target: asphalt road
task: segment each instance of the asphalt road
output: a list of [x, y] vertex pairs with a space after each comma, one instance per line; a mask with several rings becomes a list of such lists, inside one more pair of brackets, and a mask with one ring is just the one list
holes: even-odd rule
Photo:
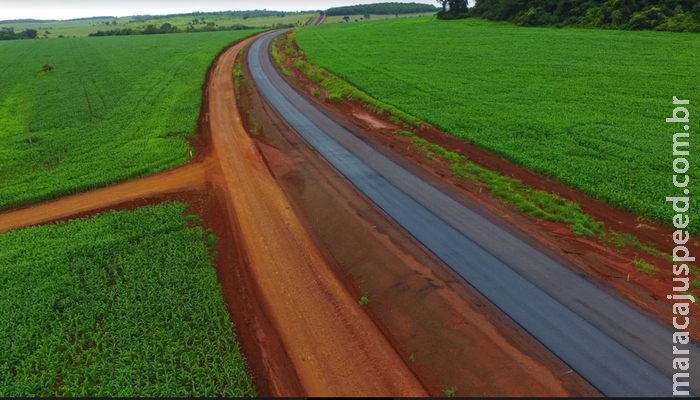
[[308, 25], [311, 26], [319, 25], [318, 24], [322, 17], [322, 16], [319, 12]]
[[[608, 396], [672, 396], [672, 331], [632, 308], [490, 221], [420, 179], [375, 150], [318, 110], [286, 83], [273, 67], [269, 54], [269, 44], [280, 31], [261, 37], [251, 46], [248, 59], [251, 74], [259, 90], [286, 121], [322, 156], [388, 215], [512, 319], [604, 394]], [[691, 392], [700, 394], [700, 348], [691, 346]]]

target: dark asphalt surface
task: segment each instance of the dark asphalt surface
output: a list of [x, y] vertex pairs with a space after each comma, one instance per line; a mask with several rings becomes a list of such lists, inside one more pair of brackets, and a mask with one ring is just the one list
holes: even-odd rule
[[308, 25], [310, 26], [314, 26], [318, 24], [320, 21], [322, 17], [322, 16], [319, 12]]
[[[263, 95], [294, 129], [341, 173], [388, 215], [506, 314], [603, 393], [608, 396], [672, 396], [672, 331], [660, 325], [506, 231], [410, 173], [378, 152], [315, 108], [284, 81], [274, 68], [269, 56], [269, 45], [273, 37], [283, 32], [274, 32], [257, 40], [250, 48], [248, 62], [253, 79]], [[700, 394], [700, 348], [691, 346], [691, 392]]]

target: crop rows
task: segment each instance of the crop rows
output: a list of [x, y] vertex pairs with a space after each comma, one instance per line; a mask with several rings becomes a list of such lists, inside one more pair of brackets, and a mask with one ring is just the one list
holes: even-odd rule
[[0, 382], [0, 396], [84, 396], [93, 397], [116, 396], [197, 397], [204, 396], [235, 397], [256, 395], [239, 350], [216, 276], [209, 259], [210, 246], [216, 239], [197, 225], [197, 216], [184, 216], [185, 206], [178, 203], [166, 203], [132, 211], [108, 212], [92, 218], [18, 230], [0, 234]]
[[[672, 135], [677, 127], [664, 121], [671, 116], [673, 96], [691, 100], [691, 105], [700, 103], [700, 82], [696, 78], [700, 36], [692, 34], [561, 29], [524, 28], [478, 20], [442, 21], [424, 18], [381, 21], [360, 24], [333, 24], [299, 30], [297, 42], [310, 60], [346, 80], [376, 98], [435, 126], [462, 140], [468, 141], [602, 200], [645, 217], [669, 224], [673, 210], [663, 199], [678, 193], [672, 184]], [[691, 183], [700, 178], [697, 167], [700, 153], [690, 152]], [[700, 202], [692, 197], [691, 210], [699, 210]], [[693, 233], [700, 234], [700, 226], [694, 224]]]
[[[7, 41], [0, 43], [0, 182], [0, 210], [85, 190], [167, 169], [188, 161], [190, 150], [187, 140], [194, 135], [202, 98], [202, 89], [207, 69], [223, 47], [255, 32], [249, 31], [48, 40]], [[46, 73], [42, 67], [48, 62], [54, 68]]]

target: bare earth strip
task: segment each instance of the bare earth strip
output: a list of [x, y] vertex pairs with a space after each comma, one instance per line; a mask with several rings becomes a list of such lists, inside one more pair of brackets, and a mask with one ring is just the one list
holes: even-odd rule
[[144, 178], [138, 179], [96, 190], [62, 198], [27, 208], [0, 214], [0, 232], [39, 224], [74, 216], [94, 210], [101, 209], [136, 199], [150, 197], [154, 195], [171, 193], [194, 189], [205, 189], [207, 168], [211, 165], [211, 161], [206, 162], [191, 164]]
[[307, 396], [428, 396], [426, 391], [383, 335], [336, 278], [296, 215], [242, 126], [234, 96], [232, 74], [235, 57], [250, 40], [246, 40], [226, 50], [216, 61], [209, 86], [209, 121], [214, 152], [202, 161], [151, 176], [13, 211], [0, 214], [0, 232], [72, 217], [138, 199], [190, 190], [204, 190], [211, 185], [225, 189], [230, 228], [243, 242], [239, 251], [244, 251], [255, 282], [259, 287], [302, 387]]
[[235, 58], [242, 45], [232, 48], [220, 57], [215, 67], [209, 100], [213, 147], [220, 159], [231, 206], [237, 218], [252, 269], [271, 306], [273, 317], [303, 386], [309, 395], [376, 396], [428, 396], [426, 392], [376, 327], [339, 283], [293, 211], [286, 197], [274, 180], [244, 129], [235, 102], [231, 72]]

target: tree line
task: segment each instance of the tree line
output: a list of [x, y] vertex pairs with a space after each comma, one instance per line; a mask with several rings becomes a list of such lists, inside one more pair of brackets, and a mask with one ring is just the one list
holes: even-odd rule
[[508, 21], [523, 26], [553, 26], [557, 27], [570, 26], [590, 28], [624, 29], [633, 30], [656, 30], [686, 32], [700, 32], [700, 1], [696, 0], [476, 0], [476, 4], [466, 12], [467, 16], [479, 17], [495, 21]]
[[[88, 34], [90, 37], [113, 36], [145, 35], [154, 34], [183, 33], [203, 32], [224, 31], [242, 30], [266, 28], [266, 27], [254, 27], [238, 24], [227, 26], [216, 26], [212, 21], [203, 26], [198, 28], [192, 25], [188, 25], [185, 29], [181, 29], [168, 23], [164, 23], [159, 28], [154, 25], [149, 25], [143, 29], [124, 28], [120, 29], [115, 29], [104, 31], [101, 30], [97, 32]], [[273, 29], [295, 28], [295, 24], [282, 24], [280, 23], [269, 27]]]
[[38, 31], [34, 29], [26, 29], [19, 32], [15, 32], [14, 28], [10, 27], [11, 28], [2, 28], [0, 31], [0, 40], [5, 40], [28, 39], [36, 39], [38, 36]]
[[309, 12], [285, 12], [270, 10], [249, 10], [247, 11], [231, 11], [209, 12], [197, 12], [181, 14], [153, 15], [138, 15], [129, 17], [131, 22], [141, 22], [150, 20], [165, 19], [176, 17], [190, 17], [197, 18], [201, 17], [205, 18], [211, 16], [239, 16], [247, 18], [266, 17], [283, 17], [289, 14], [296, 15]]
[[390, 3], [382, 3], [366, 4], [351, 6], [329, 8], [324, 13], [329, 16], [350, 15], [367, 15], [371, 14], [378, 15], [404, 14], [426, 12], [436, 12], [437, 8], [433, 5], [429, 4], [413, 3], [399, 3], [394, 2]]

